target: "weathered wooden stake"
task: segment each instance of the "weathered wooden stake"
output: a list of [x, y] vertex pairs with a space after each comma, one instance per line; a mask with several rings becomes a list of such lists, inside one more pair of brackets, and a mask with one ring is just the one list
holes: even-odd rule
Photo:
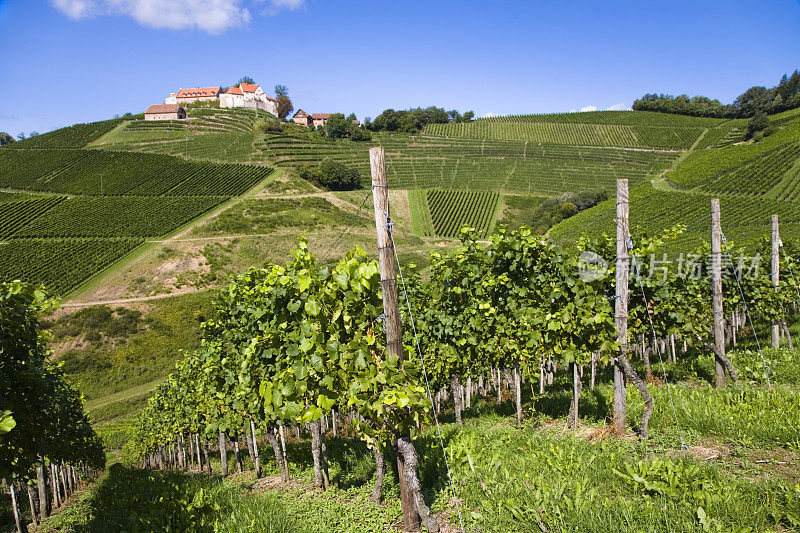
[[[627, 350], [628, 287], [628, 276], [630, 259], [628, 250], [629, 228], [628, 179], [617, 179], [617, 201], [616, 212], [617, 234], [616, 287], [615, 312], [615, 318], [620, 348], [620, 355], [624, 355]], [[615, 432], [619, 435], [625, 434], [626, 428], [626, 387], [624, 371], [618, 357], [612, 358], [614, 381], [613, 406], [613, 424]]]
[[[776, 213], [772, 218], [771, 250], [772, 254], [771, 259], [771, 280], [777, 292], [779, 286], [780, 252], [779, 247], [780, 243], [779, 230], [779, 218]], [[773, 348], [778, 348], [780, 341], [780, 322], [776, 320], [772, 326], [771, 339]]]
[[723, 358], [725, 354], [725, 343], [721, 264], [722, 257], [721, 248], [721, 219], [719, 199], [711, 199], [712, 234], [712, 271], [714, 336], [717, 353], [715, 353], [715, 388], [722, 388], [725, 384], [725, 367]]
[[[374, 147], [369, 150], [372, 181], [372, 187], [377, 238], [378, 257], [384, 308], [387, 349], [387, 353], [403, 359], [401, 322], [399, 313], [394, 248], [388, 225], [390, 220], [388, 196], [388, 184], [386, 175], [385, 154], [383, 147]], [[403, 530], [414, 531], [419, 528], [420, 519], [415, 506], [415, 498], [404, 475], [405, 467], [402, 453], [398, 453], [397, 459], [403, 518]]]

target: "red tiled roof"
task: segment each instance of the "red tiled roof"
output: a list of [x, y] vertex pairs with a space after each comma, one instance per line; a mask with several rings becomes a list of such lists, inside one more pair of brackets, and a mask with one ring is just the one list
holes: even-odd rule
[[198, 88], [180, 89], [177, 95], [178, 98], [205, 97], [212, 97], [217, 96], [220, 92], [220, 87], [207, 87], [203, 88]]
[[247, 83], [239, 83], [240, 87], [239, 87], [243, 92], [254, 93], [260, 85], [251, 84]]
[[158, 104], [149, 106], [145, 112], [145, 114], [158, 114], [173, 113], [177, 113], [180, 108], [179, 104]]
[[331, 117], [332, 113], [317, 113], [311, 115], [312, 119], [316, 120], [321, 119], [328, 119]]
[[232, 94], [239, 95], [243, 95], [243, 93], [241, 89], [236, 87], [232, 87], [228, 89], [228, 91], [224, 94]]
[[265, 96], [266, 99], [273, 102], [277, 102], [277, 99], [267, 96]]
[[304, 110], [300, 109], [293, 115], [293, 118], [299, 116], [301, 117], [306, 116], [306, 117], [309, 116]]

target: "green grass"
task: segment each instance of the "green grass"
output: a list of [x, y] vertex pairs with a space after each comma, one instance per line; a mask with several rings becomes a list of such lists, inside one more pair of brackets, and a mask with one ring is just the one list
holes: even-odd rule
[[232, 483], [199, 475], [190, 475], [174, 472], [149, 472], [115, 465], [88, 489], [75, 504], [46, 522], [42, 531], [190, 531], [203, 532], [226, 531], [256, 531], [268, 533], [305, 531], [296, 525], [296, 519], [289, 514], [275, 497], [264, 495], [256, 498], [249, 496], [243, 488]]
[[[276, 199], [263, 199], [259, 198], [249, 199], [239, 203], [193, 231], [192, 236], [206, 236], [268, 233], [279, 229], [312, 230], [327, 226], [346, 226], [351, 221], [352, 215], [340, 209], [323, 197], [306, 197], [304, 198]], [[363, 211], [361, 216], [353, 219], [351, 225], [359, 227], [369, 227], [372, 223], [368, 217], [370, 211]]]
[[[144, 315], [150, 322], [143, 330], [119, 340], [67, 350], [59, 357], [68, 376], [84, 394], [88, 400], [103, 399], [97, 408], [116, 403], [115, 397], [108, 396], [124, 391], [128, 392], [119, 397], [119, 401], [126, 401], [137, 396], [129, 390], [134, 387], [147, 386], [171, 373], [180, 350], [191, 350], [200, 344], [200, 321], [211, 316], [213, 293], [205, 291], [156, 300], [143, 304]], [[69, 345], [74, 336], [54, 336], [53, 342]], [[119, 415], [131, 414], [120, 410]]]

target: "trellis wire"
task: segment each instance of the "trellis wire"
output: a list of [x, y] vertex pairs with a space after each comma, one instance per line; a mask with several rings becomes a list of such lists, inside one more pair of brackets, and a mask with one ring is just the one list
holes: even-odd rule
[[[433, 398], [425, 363], [419, 343], [414, 317], [408, 294], [395, 244], [391, 230], [393, 226], [389, 226], [389, 236], [391, 241], [399, 276], [408, 310], [414, 338], [415, 347], [421, 363], [429, 400], [433, 403]], [[446, 467], [448, 480], [456, 507], [459, 518], [460, 530], [464, 533], [464, 526], [463, 519], [458, 499], [455, 490], [445, 448], [437, 412], [434, 406], [433, 411], [436, 428]], [[392, 223], [387, 215], [387, 226]]]
[[[756, 343], [758, 352], [762, 360], [763, 368], [767, 382], [768, 388], [771, 389], [771, 384], [769, 376], [769, 368], [764, 357], [753, 321], [751, 312], [743, 291], [739, 278], [740, 272], [734, 267], [734, 278], [736, 281], [748, 320], [751, 326]], [[723, 232], [720, 229], [721, 242], [725, 249], [725, 252], [729, 257], [732, 263], [733, 261], [733, 257], [727, 247], [727, 240]]]
[[355, 213], [352, 213], [350, 217], [344, 227], [344, 228], [336, 239], [327, 249], [321, 257], [320, 262], [324, 261], [339, 242], [341, 239], [350, 228], [353, 221], [358, 216], [368, 200], [372, 194], [372, 188], [368, 193]]
[[800, 288], [799, 288], [791, 266], [791, 263], [783, 248], [782, 240], [779, 239], [779, 250], [786, 260], [787, 265], [789, 269], [796, 291], [798, 295], [798, 305], [800, 305]]
[[667, 388], [669, 398], [675, 420], [679, 438], [681, 445], [681, 449], [687, 448], [683, 439], [681, 428], [678, 418], [677, 413], [671, 389], [668, 380], [662, 356], [657, 347], [657, 335], [655, 329], [653, 320], [647, 303], [647, 299], [644, 286], [640, 276], [635, 276], [638, 278], [640, 287], [642, 292], [643, 303], [648, 316], [653, 337], [654, 348], [659, 357], [659, 360], [666, 388]]

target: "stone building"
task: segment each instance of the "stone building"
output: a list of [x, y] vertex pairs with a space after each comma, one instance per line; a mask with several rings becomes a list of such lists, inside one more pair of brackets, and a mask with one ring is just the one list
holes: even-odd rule
[[148, 107], [144, 115], [145, 120], [169, 120], [186, 119], [186, 114], [185, 109], [177, 104], [156, 104]]

